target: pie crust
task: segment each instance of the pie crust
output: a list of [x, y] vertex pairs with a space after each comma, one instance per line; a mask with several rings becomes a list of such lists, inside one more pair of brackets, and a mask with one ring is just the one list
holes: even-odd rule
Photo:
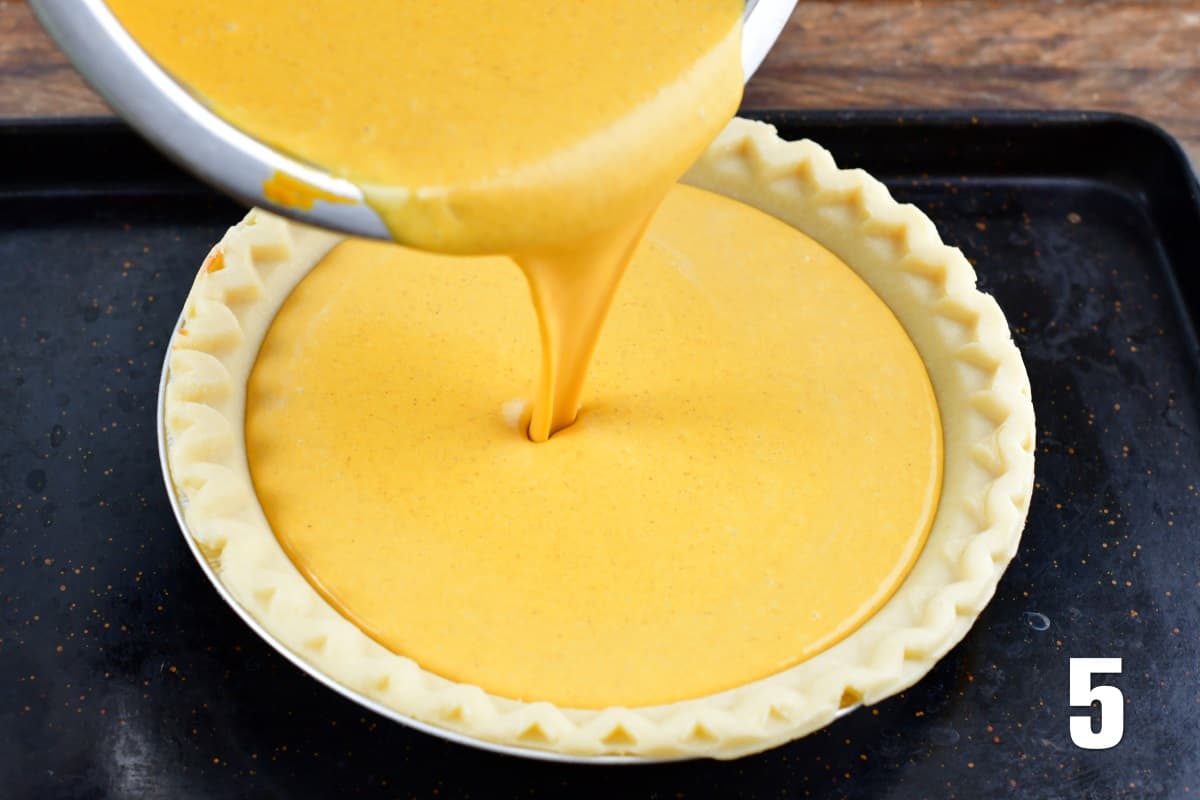
[[255, 497], [244, 446], [245, 385], [266, 332], [289, 293], [343, 237], [253, 210], [213, 248], [193, 285], [168, 355], [164, 405], [166, 463], [186, 527], [229, 594], [278, 642], [331, 681], [413, 720], [473, 739], [518, 748], [579, 756], [628, 755], [650, 758], [707, 756], [729, 758], [765, 749], [821, 728], [851, 705], [875, 703], [912, 685], [963, 637], [990, 598], [1018, 545], [1033, 487], [1034, 415], [1026, 371], [998, 304], [975, 288], [976, 274], [959, 250], [943, 244], [932, 222], [917, 208], [895, 202], [883, 185], [860, 170], [839, 170], [828, 152], [810, 141], [783, 142], [769, 125], [735, 118], [683, 179], [686, 183], [738, 199], [796, 227], [840, 257], [874, 289], [900, 320], [927, 366], [941, 412], [944, 440], [944, 486], [927, 543], [908, 577], [880, 611], [838, 644], [789, 670], [718, 694], [654, 707], [581, 710], [491, 696], [475, 686], [448, 681], [381, 647], [323, 601], [279, 546]]

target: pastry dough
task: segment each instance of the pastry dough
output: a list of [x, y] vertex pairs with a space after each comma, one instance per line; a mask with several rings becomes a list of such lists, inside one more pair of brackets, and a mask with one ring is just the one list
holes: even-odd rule
[[166, 455], [187, 528], [232, 596], [282, 645], [346, 688], [415, 720], [491, 742], [578, 755], [628, 754], [650, 757], [708, 756], [733, 757], [795, 738], [830, 722], [843, 706], [876, 702], [911, 685], [961, 638], [990, 597], [1016, 549], [1032, 490], [1034, 423], [1027, 376], [998, 305], [975, 288], [975, 273], [959, 251], [942, 244], [932, 223], [915, 207], [898, 205], [883, 186], [861, 171], [838, 171], [830, 155], [812, 142], [783, 143], [768, 125], [735, 119], [684, 179], [686, 183], [728, 195], [787, 222], [827, 247], [860, 275], [893, 310], [926, 363], [942, 417], [945, 477], [938, 512], [924, 550], [899, 590], [871, 619], [836, 645], [795, 667], [726, 692], [660, 706], [587, 711], [505, 699], [438, 677], [375, 643], [325, 602], [294, 567], [271, 532], [254, 495], [243, 443], [246, 380], [274, 314], [298, 282], [341, 238], [254, 211], [218, 244], [198, 275], [170, 351], [165, 394]]

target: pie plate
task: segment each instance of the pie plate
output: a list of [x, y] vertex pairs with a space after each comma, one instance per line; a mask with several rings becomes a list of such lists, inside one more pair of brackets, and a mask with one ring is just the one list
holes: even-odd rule
[[[926, 364], [942, 416], [945, 447], [943, 493], [928, 541], [911, 572], [888, 602], [848, 637], [810, 659], [775, 675], [714, 695], [648, 708], [568, 709], [492, 696], [475, 687], [449, 681], [376, 644], [321, 599], [279, 547], [254, 496], [242, 444], [245, 381], [266, 326], [295, 284], [341, 239], [255, 210], [222, 239], [220, 272], [200, 271], [169, 348], [159, 392], [159, 450], [173, 509], [193, 553], [220, 594], [255, 631], [292, 662], [329, 687], [379, 714], [451, 740], [514, 755], [578, 762], [627, 763], [698, 757], [732, 758], [768, 748], [817, 730], [862, 703], [875, 703], [914, 684], [963, 637], [990, 598], [1019, 541], [1033, 488], [1034, 416], [1027, 373], [995, 300], [977, 290], [975, 272], [960, 251], [943, 244], [932, 222], [916, 208], [896, 203], [883, 185], [861, 171], [838, 169], [829, 153], [812, 142], [783, 142], [768, 125], [735, 119], [686, 176], [683, 182], [732, 197], [789, 223], [832, 251], [864, 279], [896, 314]], [[183, 342], [179, 333], [185, 321], [192, 332]]]

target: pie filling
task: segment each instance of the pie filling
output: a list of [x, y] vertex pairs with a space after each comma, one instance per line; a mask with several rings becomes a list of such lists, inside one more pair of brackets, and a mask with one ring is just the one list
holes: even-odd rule
[[828, 648], [863, 624], [895, 592], [923, 547], [941, 491], [942, 447], [938, 408], [923, 362], [891, 310], [838, 258], [792, 227], [730, 198], [676, 185], [654, 216], [623, 280], [592, 365], [578, 422], [539, 445], [520, 434], [529, 414], [530, 365], [538, 362], [539, 328], [522, 275], [506, 257], [452, 257], [351, 239], [338, 246], [293, 290], [271, 325], [247, 385], [246, 450], [257, 497], [281, 545], [314, 589], [369, 636], [430, 671], [504, 697], [578, 708], [655, 705], [711, 694], [777, 673]]

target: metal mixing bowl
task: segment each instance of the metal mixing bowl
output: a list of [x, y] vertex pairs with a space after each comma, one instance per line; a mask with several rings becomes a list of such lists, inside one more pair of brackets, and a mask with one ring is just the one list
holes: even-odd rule
[[[38, 18], [94, 89], [139, 132], [189, 171], [248, 205], [262, 207], [302, 222], [363, 237], [391, 239], [377, 212], [363, 203], [363, 194], [354, 184], [284, 155], [222, 120], [182, 87], [139, 47], [101, 0], [29, 0]], [[778, 37], [797, 0], [747, 0], [744, 17], [742, 62], [746, 80], [754, 73]], [[310, 211], [280, 205], [263, 196], [263, 184], [277, 171], [346, 201], [335, 203], [317, 201]]]

